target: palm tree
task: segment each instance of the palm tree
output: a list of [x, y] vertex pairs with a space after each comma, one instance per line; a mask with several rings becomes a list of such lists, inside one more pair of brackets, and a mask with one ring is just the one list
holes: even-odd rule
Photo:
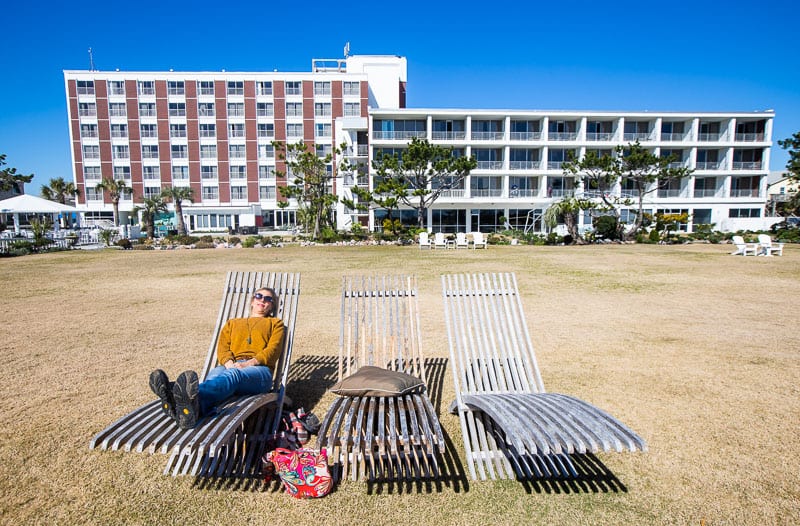
[[[67, 182], [61, 177], [50, 179], [49, 185], [42, 185], [40, 193], [46, 199], [63, 204], [67, 204], [67, 200], [74, 202], [74, 198], [80, 194], [80, 190], [75, 186], [73, 182]], [[66, 226], [66, 217], [61, 217], [61, 227]]]
[[579, 233], [578, 226], [579, 213], [585, 209], [594, 208], [596, 205], [590, 201], [573, 197], [564, 197], [563, 199], [552, 204], [545, 212], [543, 218], [546, 225], [551, 228], [557, 226], [559, 219], [563, 220], [569, 234], [572, 238], [572, 241], [583, 245], [584, 241]]
[[156, 214], [167, 211], [167, 206], [163, 199], [160, 195], [159, 197], [144, 197], [142, 201], [142, 206], [138, 206], [134, 209], [141, 212], [142, 216], [141, 224], [145, 227], [147, 238], [149, 239], [153, 239], [155, 232], [154, 223]]
[[177, 220], [177, 225], [178, 233], [182, 235], [186, 235], [187, 231], [182, 212], [182, 201], [188, 201], [193, 203], [194, 193], [193, 189], [189, 187], [171, 187], [163, 190], [160, 196], [164, 199], [170, 200], [174, 203]]
[[108, 192], [113, 208], [113, 218], [115, 226], [119, 226], [119, 202], [122, 196], [130, 194], [132, 190], [123, 179], [116, 180], [105, 178], [95, 186], [96, 189]]

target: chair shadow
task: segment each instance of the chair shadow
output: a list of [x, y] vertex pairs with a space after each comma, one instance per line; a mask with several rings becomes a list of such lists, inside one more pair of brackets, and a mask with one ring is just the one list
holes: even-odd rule
[[593, 454], [575, 454], [567, 456], [578, 476], [558, 476], [518, 478], [527, 493], [569, 494], [574, 493], [627, 493], [628, 489], [610, 469], [598, 458]]

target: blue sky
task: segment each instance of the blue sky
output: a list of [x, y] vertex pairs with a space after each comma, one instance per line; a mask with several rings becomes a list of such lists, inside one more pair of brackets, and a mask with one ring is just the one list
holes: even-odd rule
[[[59, 175], [71, 181], [71, 173], [63, 69], [89, 69], [88, 48], [92, 48], [96, 69], [147, 70], [309, 71], [312, 58], [339, 58], [348, 40], [353, 54], [398, 54], [408, 58], [408, 106], [423, 108], [463, 108], [664, 111], [776, 111], [773, 140], [785, 139], [800, 130], [800, 61], [796, 58], [798, 10], [789, 0], [735, 1], [612, 2], [568, 1], [546, 3], [497, 0], [490, 2], [420, 2], [284, 2], [170, 2], [145, 0], [133, 3], [101, 2], [14, 2], [4, 7], [4, 39], [0, 53], [0, 151], [21, 173], [37, 175], [27, 192], [37, 194], [42, 184]], [[788, 155], [774, 144], [770, 169], [783, 170]]]

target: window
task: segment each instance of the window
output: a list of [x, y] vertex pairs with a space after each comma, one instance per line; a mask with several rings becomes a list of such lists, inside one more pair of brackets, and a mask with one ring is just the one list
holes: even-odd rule
[[140, 124], [140, 134], [142, 138], [153, 138], [157, 137], [157, 125], [153, 124]]
[[286, 81], [286, 95], [302, 95], [302, 86], [301, 82], [297, 81]]
[[204, 124], [200, 123], [199, 126], [199, 134], [201, 138], [212, 138], [216, 136], [215, 124]]
[[142, 145], [142, 159], [159, 159], [158, 149], [158, 145]]
[[87, 187], [85, 190], [87, 201], [103, 201], [103, 196], [102, 191], [95, 188], [91, 188]]
[[287, 123], [287, 137], [298, 138], [303, 138], [303, 125], [299, 124]]
[[186, 107], [185, 103], [169, 103], [168, 110], [169, 108], [169, 116], [186, 116]]
[[343, 96], [360, 96], [360, 82], [352, 82], [344, 81], [343, 84]]
[[143, 198], [158, 198], [161, 192], [161, 187], [149, 187], [147, 186], [143, 188]]
[[203, 117], [204, 116], [211, 117], [215, 116], [215, 112], [214, 103], [198, 103], [198, 112], [199, 116]]
[[259, 199], [264, 200], [272, 200], [276, 199], [276, 188], [273, 186], [259, 185]]
[[257, 131], [258, 137], [263, 138], [274, 138], [274, 124], [270, 123], [259, 123], [257, 126]]
[[76, 81], [77, 91], [77, 95], [95, 95], [94, 81]]
[[168, 81], [167, 85], [168, 89], [168, 95], [185, 95], [185, 86], [183, 81]]
[[245, 145], [241, 144], [229, 144], [229, 159], [245, 159], [246, 157]]
[[626, 121], [624, 124], [624, 132], [623, 137], [625, 141], [648, 140], [650, 139], [650, 123], [647, 121]]
[[246, 179], [246, 167], [241, 165], [231, 165], [230, 168], [230, 180], [239, 179]]
[[684, 131], [684, 122], [675, 122], [663, 121], [661, 128], [661, 139], [664, 141], [680, 141], [683, 139]]
[[112, 148], [112, 159], [130, 159], [129, 145], [114, 145]]
[[761, 217], [761, 208], [733, 208], [729, 210], [729, 218], [756, 218]]
[[143, 174], [143, 180], [160, 180], [160, 171], [158, 166], [142, 166]]
[[108, 81], [108, 90], [110, 95], [125, 95], [125, 85], [124, 81]]
[[328, 155], [332, 155], [332, 146], [329, 144], [316, 144], [315, 147], [316, 155], [321, 158], [325, 159]]
[[114, 180], [122, 180], [129, 181], [131, 178], [131, 172], [129, 166], [115, 166], [113, 169], [113, 176]]
[[257, 85], [257, 95], [272, 95], [273, 91], [272, 82], [270, 81], [258, 81], [256, 87]]
[[269, 117], [274, 116], [274, 103], [257, 103], [256, 112], [256, 116], [267, 116]]
[[588, 121], [587, 126], [586, 138], [590, 141], [610, 141], [612, 137], [613, 122], [609, 121]]
[[700, 125], [698, 140], [701, 141], [716, 141], [720, 139], [720, 122], [701, 122]]
[[156, 108], [155, 103], [139, 103], [139, 117], [156, 117]]
[[126, 124], [111, 124], [110, 128], [111, 130], [111, 138], [128, 138], [128, 129]]
[[214, 200], [218, 199], [218, 187], [214, 186], [204, 186], [202, 189], [202, 200]]
[[244, 95], [244, 81], [227, 81], [227, 95]]
[[323, 82], [314, 82], [314, 96], [331, 96], [331, 84], [328, 80]]
[[247, 200], [247, 186], [231, 186], [231, 200]]
[[217, 145], [200, 145], [200, 159], [213, 159], [217, 158]]
[[187, 145], [171, 145], [171, 159], [184, 159], [188, 158], [188, 149]]
[[360, 103], [344, 103], [344, 116], [360, 116]]
[[245, 115], [244, 110], [244, 103], [230, 103], [227, 105], [228, 113], [228, 117], [242, 117]]
[[201, 166], [201, 179], [218, 179], [218, 170], [216, 164], [211, 166]]
[[198, 89], [199, 95], [214, 95], [215, 92], [214, 87], [214, 81], [198, 81]]
[[550, 140], [563, 141], [576, 139], [577, 135], [576, 130], [576, 121], [554, 120], [550, 120], [548, 127], [548, 139]]
[[78, 112], [79, 110], [79, 116], [86, 117], [91, 117], [96, 116], [96, 103], [79, 103]]
[[331, 103], [315, 103], [314, 107], [315, 109], [315, 117], [330, 117], [332, 114]]
[[189, 176], [189, 171], [188, 166], [172, 166], [171, 170], [172, 180], [188, 180]]
[[228, 124], [228, 136], [233, 138], [240, 137], [245, 137], [245, 131], [244, 124], [238, 123]]
[[302, 103], [286, 102], [286, 117], [294, 116], [298, 116], [303, 117], [303, 107]]
[[696, 177], [694, 183], [694, 198], [713, 197], [716, 195], [716, 178], [712, 177]]
[[711, 209], [693, 209], [692, 220], [693, 225], [711, 225]]
[[139, 95], [155, 95], [155, 85], [154, 81], [138, 81], [138, 91]]
[[187, 137], [187, 131], [186, 124], [170, 124], [170, 138], [180, 138]]
[[117, 117], [122, 117], [126, 116], [126, 107], [125, 103], [109, 103], [109, 115], [112, 117], [119, 116]]
[[331, 124], [327, 123], [317, 123], [315, 126], [315, 137], [331, 137], [332, 132], [332, 128]]
[[96, 124], [82, 124], [80, 127], [80, 136], [86, 138], [94, 138], [98, 137], [98, 129]]
[[258, 158], [261, 160], [267, 160], [275, 158], [275, 153], [274, 146], [263, 144], [259, 144], [258, 147]]
[[101, 179], [101, 168], [98, 166], [84, 166], [83, 170], [84, 180], [88, 183], [91, 181], [95, 181], [99, 182]]

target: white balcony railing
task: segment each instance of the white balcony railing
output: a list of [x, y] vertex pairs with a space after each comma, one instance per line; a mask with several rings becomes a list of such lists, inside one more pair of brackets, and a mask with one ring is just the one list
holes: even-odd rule
[[471, 140], [502, 140], [504, 137], [504, 132], [500, 131], [471, 131]]
[[611, 141], [613, 137], [613, 133], [597, 132], [599, 133], [590, 132], [586, 132], [586, 141]]
[[675, 142], [682, 141], [686, 138], [684, 133], [661, 133], [661, 141], [671, 142]]
[[738, 197], [759, 198], [759, 190], [754, 188], [755, 189], [730, 189], [730, 197]]
[[548, 139], [552, 141], [572, 141], [576, 140], [577, 136], [577, 132], [548, 132]]
[[509, 189], [509, 198], [527, 198], [534, 197], [538, 196], [538, 189]]
[[559, 170], [563, 167], [561, 166], [567, 161], [548, 161], [547, 164], [547, 169], [552, 170]]
[[432, 140], [464, 140], [466, 137], [466, 131], [432, 131]]
[[449, 198], [465, 198], [465, 189], [451, 189], [449, 190], [445, 190], [441, 192], [440, 197]]
[[741, 142], [760, 142], [764, 140], [764, 133], [735, 133], [735, 140]]
[[698, 133], [698, 141], [705, 142], [709, 142], [718, 141], [722, 138], [720, 133]]
[[574, 195], [574, 189], [552, 189], [548, 191], [548, 196], [555, 198], [566, 197], [570, 197]]
[[472, 197], [500, 197], [504, 194], [502, 189], [471, 189], [470, 193]]
[[716, 170], [720, 169], [721, 163], [720, 161], [713, 161], [699, 162], [699, 160], [696, 164], [696, 170]]
[[658, 192], [658, 198], [672, 198], [681, 197], [681, 189], [659, 189]]
[[694, 198], [701, 198], [716, 197], [716, 189], [712, 189], [695, 189], [693, 194]]
[[536, 131], [538, 132], [510, 132], [510, 140], [515, 141], [529, 141], [540, 140], [542, 137], [542, 132]]
[[375, 130], [373, 133], [373, 139], [394, 140], [405, 140], [415, 138], [425, 138], [427, 134], [426, 130], [412, 131], [385, 131]]
[[647, 141], [652, 140], [652, 136], [651, 132], [630, 132], [622, 134], [624, 141]]
[[503, 165], [503, 161], [477, 161], [476, 169], [491, 170], [502, 169]]
[[733, 170], [760, 170], [762, 165], [761, 161], [734, 161], [732, 166]]
[[509, 170], [531, 170], [538, 169], [542, 163], [538, 161], [509, 161]]

